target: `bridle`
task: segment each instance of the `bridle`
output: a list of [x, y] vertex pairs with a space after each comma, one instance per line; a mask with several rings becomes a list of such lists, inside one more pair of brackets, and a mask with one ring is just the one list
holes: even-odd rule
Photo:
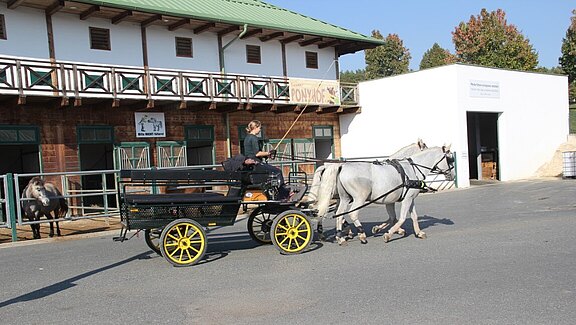
[[[454, 168], [454, 159], [450, 151], [446, 151], [441, 159], [435, 163], [432, 167], [426, 166], [420, 164], [414, 163], [411, 158], [406, 158], [415, 171], [418, 171], [423, 178], [426, 178], [426, 175], [430, 174], [443, 175], [448, 179], [452, 179], [451, 173]], [[448, 169], [442, 170], [438, 165], [445, 159], [448, 166]], [[429, 171], [428, 173], [424, 173], [421, 168], [425, 169]]]

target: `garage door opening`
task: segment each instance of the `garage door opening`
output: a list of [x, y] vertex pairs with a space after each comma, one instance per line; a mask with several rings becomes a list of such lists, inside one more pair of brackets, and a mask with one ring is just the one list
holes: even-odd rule
[[499, 113], [489, 113], [467, 112], [468, 144], [469, 160], [468, 158], [470, 179], [483, 180], [500, 180], [499, 169], [498, 128], [498, 123]]

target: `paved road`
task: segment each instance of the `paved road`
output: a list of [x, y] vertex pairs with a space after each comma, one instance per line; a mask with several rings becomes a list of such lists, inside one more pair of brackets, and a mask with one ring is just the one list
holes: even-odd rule
[[[246, 221], [210, 232], [207, 260], [190, 268], [175, 268], [149, 250], [141, 237], [122, 243], [112, 242], [112, 234], [78, 240], [59, 241], [41, 245], [0, 245], [0, 321], [4, 324], [145, 324], [173, 322], [183, 324], [477, 324], [574, 324], [576, 319], [576, 180], [531, 180], [480, 186], [442, 193], [421, 195], [417, 202], [422, 226], [429, 238], [421, 241], [413, 236], [410, 221], [405, 224], [410, 235], [385, 244], [380, 236], [370, 236], [367, 246], [354, 239], [345, 248], [330, 242], [320, 243], [304, 254], [283, 257], [273, 246], [256, 246], [245, 231]], [[361, 211], [362, 219], [368, 229], [382, 219], [383, 207], [374, 206]]]

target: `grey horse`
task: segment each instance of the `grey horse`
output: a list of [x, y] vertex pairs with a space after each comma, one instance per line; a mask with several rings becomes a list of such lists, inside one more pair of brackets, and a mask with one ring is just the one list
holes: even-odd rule
[[[21, 204], [23, 209], [24, 215], [31, 221], [37, 221], [43, 216], [50, 220], [65, 217], [68, 210], [68, 206], [60, 191], [51, 183], [45, 181], [39, 177], [33, 177], [23, 191]], [[35, 239], [40, 239], [40, 225], [36, 223], [31, 225], [34, 240]], [[50, 237], [54, 237], [54, 228], [52, 220], [50, 223]], [[56, 222], [57, 235], [61, 236], [58, 220]], [[53, 211], [54, 216], [51, 215]]]
[[384, 236], [384, 241], [389, 241], [394, 233], [398, 232], [409, 212], [413, 220], [415, 235], [420, 238], [425, 238], [425, 233], [421, 231], [418, 225], [417, 215], [414, 211], [414, 200], [420, 192], [425, 178], [432, 173], [443, 174], [448, 181], [454, 178], [452, 162], [453, 158], [449, 148], [444, 146], [429, 148], [413, 155], [409, 158], [398, 160], [394, 163], [390, 162], [375, 163], [355, 162], [327, 166], [322, 177], [322, 181], [318, 193], [318, 216], [324, 217], [328, 210], [329, 202], [336, 189], [340, 200], [336, 214], [339, 215], [336, 224], [336, 238], [339, 244], [344, 244], [346, 239], [342, 237], [343, 214], [348, 213], [359, 233], [359, 238], [363, 244], [367, 242], [366, 235], [358, 218], [358, 210], [368, 201], [379, 204], [392, 204], [401, 201], [401, 210], [399, 219]]
[[[320, 185], [322, 181], [322, 176], [327, 166], [335, 165], [340, 166], [344, 163], [328, 163], [317, 168], [313, 176], [313, 180], [308, 195], [307, 194], [308, 202], [313, 208], [317, 202]], [[388, 159], [401, 159], [409, 157], [419, 152], [428, 148], [422, 139], [418, 139], [417, 142], [406, 146], [400, 149], [388, 157]], [[389, 224], [395, 223], [397, 218], [394, 207], [394, 203], [386, 204], [387, 213], [389, 217], [388, 221], [378, 226], [374, 226], [372, 230], [375, 233], [379, 232]], [[318, 222], [318, 230], [321, 238], [324, 238], [323, 233], [322, 218], [320, 218]], [[400, 228], [396, 232], [403, 236], [405, 233], [404, 229]], [[353, 236], [351, 228], [346, 238], [351, 239]], [[334, 191], [332, 198], [334, 199], [338, 199], [337, 191]], [[411, 214], [416, 214], [416, 211], [414, 207]], [[343, 226], [347, 222], [342, 218]]]

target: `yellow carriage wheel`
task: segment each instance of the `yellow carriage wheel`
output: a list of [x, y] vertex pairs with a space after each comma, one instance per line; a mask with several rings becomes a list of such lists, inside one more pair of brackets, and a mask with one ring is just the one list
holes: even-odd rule
[[202, 226], [196, 221], [189, 219], [177, 219], [168, 224], [163, 230], [160, 238], [161, 244], [161, 252], [163, 257], [175, 266], [189, 266], [194, 264], [201, 260], [206, 250], [207, 245], [205, 232]]
[[290, 254], [300, 253], [308, 247], [312, 241], [313, 233], [311, 223], [306, 215], [299, 211], [293, 210], [288, 210], [278, 215], [274, 220], [272, 226], [272, 241], [275, 247], [283, 253]]

